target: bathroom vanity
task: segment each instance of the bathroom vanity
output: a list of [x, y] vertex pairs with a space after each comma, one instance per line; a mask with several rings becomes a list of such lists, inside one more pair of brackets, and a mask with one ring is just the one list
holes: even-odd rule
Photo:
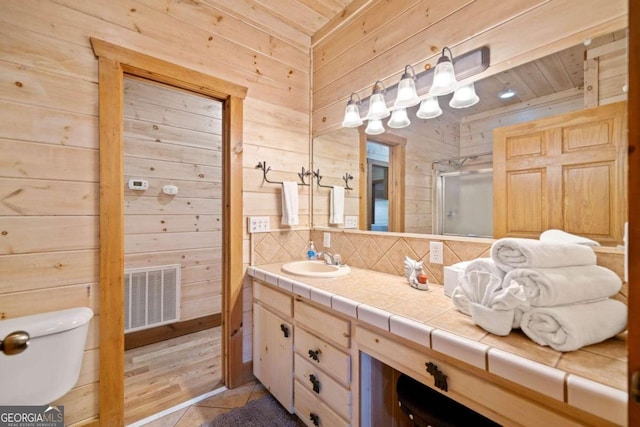
[[379, 404], [384, 386], [375, 370], [382, 364], [407, 375], [503, 425], [541, 426], [626, 425], [626, 343], [623, 337], [617, 337], [577, 352], [561, 353], [534, 343], [516, 330], [507, 337], [496, 337], [474, 325], [468, 317], [456, 311], [441, 285], [432, 284], [427, 292], [411, 288], [402, 277], [355, 268], [346, 276], [331, 278], [308, 278], [283, 273], [279, 263], [248, 268], [248, 274], [253, 278], [254, 342], [254, 374], [288, 410], [295, 411], [308, 426], [356, 426], [378, 425], [374, 422], [388, 416], [396, 402], [387, 402], [382, 409]]

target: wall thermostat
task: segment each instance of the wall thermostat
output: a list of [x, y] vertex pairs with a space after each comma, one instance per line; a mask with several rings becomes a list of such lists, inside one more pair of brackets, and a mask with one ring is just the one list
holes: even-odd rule
[[148, 188], [148, 181], [140, 179], [130, 179], [128, 182], [128, 188], [132, 190], [147, 190]]
[[178, 187], [174, 185], [167, 185], [163, 186], [163, 193], [169, 195], [176, 195], [178, 192]]

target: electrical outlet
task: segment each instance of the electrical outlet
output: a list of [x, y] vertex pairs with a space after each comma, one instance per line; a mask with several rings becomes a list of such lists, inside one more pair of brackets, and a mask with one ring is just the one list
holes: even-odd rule
[[249, 233], [264, 232], [268, 232], [270, 229], [270, 224], [269, 217], [249, 217], [248, 221], [249, 223]]
[[344, 228], [355, 229], [359, 228], [358, 227], [358, 217], [356, 216], [345, 216], [345, 223]]
[[326, 248], [330, 248], [331, 242], [331, 233], [327, 232], [324, 232], [323, 235], [323, 246]]
[[430, 241], [430, 263], [435, 264], [443, 264], [443, 243], [436, 241]]

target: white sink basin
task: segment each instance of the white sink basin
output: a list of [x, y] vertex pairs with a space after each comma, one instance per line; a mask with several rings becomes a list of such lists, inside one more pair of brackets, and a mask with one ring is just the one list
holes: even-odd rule
[[344, 265], [339, 266], [327, 264], [323, 261], [303, 260], [305, 261], [296, 261], [285, 264], [281, 268], [283, 272], [295, 275], [309, 277], [327, 278], [343, 276], [350, 273], [350, 269], [348, 266]]

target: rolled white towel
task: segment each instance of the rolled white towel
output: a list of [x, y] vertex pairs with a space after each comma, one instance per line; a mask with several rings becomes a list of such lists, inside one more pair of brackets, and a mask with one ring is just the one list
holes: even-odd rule
[[495, 263], [492, 258], [478, 258], [471, 261], [466, 265], [465, 270], [465, 275], [473, 271], [477, 271], [486, 272], [492, 274], [496, 276], [502, 280], [505, 275], [505, 271], [497, 267]]
[[562, 230], [554, 229], [549, 229], [540, 234], [539, 241], [556, 242], [573, 243], [585, 245], [590, 246], [601, 246], [598, 242], [581, 236], [569, 233]]
[[622, 282], [618, 275], [609, 269], [596, 265], [580, 266], [549, 268], [521, 268], [513, 269], [505, 275], [502, 285], [507, 287], [514, 282], [522, 286], [527, 296], [528, 301], [531, 306], [554, 306], [593, 301], [610, 297], [618, 293], [622, 286]]
[[571, 243], [543, 242], [534, 239], [514, 238], [503, 238], [494, 242], [491, 248], [491, 256], [497, 267], [505, 271], [509, 271], [515, 268], [529, 268], [533, 267], [546, 268], [596, 264], [596, 255], [591, 247]]
[[625, 330], [627, 321], [627, 306], [622, 302], [611, 299], [605, 299], [595, 302], [552, 307], [534, 307], [523, 313], [520, 325], [524, 333], [537, 344], [550, 347], [558, 351], [566, 352], [576, 350], [582, 347], [600, 342], [619, 334]]

